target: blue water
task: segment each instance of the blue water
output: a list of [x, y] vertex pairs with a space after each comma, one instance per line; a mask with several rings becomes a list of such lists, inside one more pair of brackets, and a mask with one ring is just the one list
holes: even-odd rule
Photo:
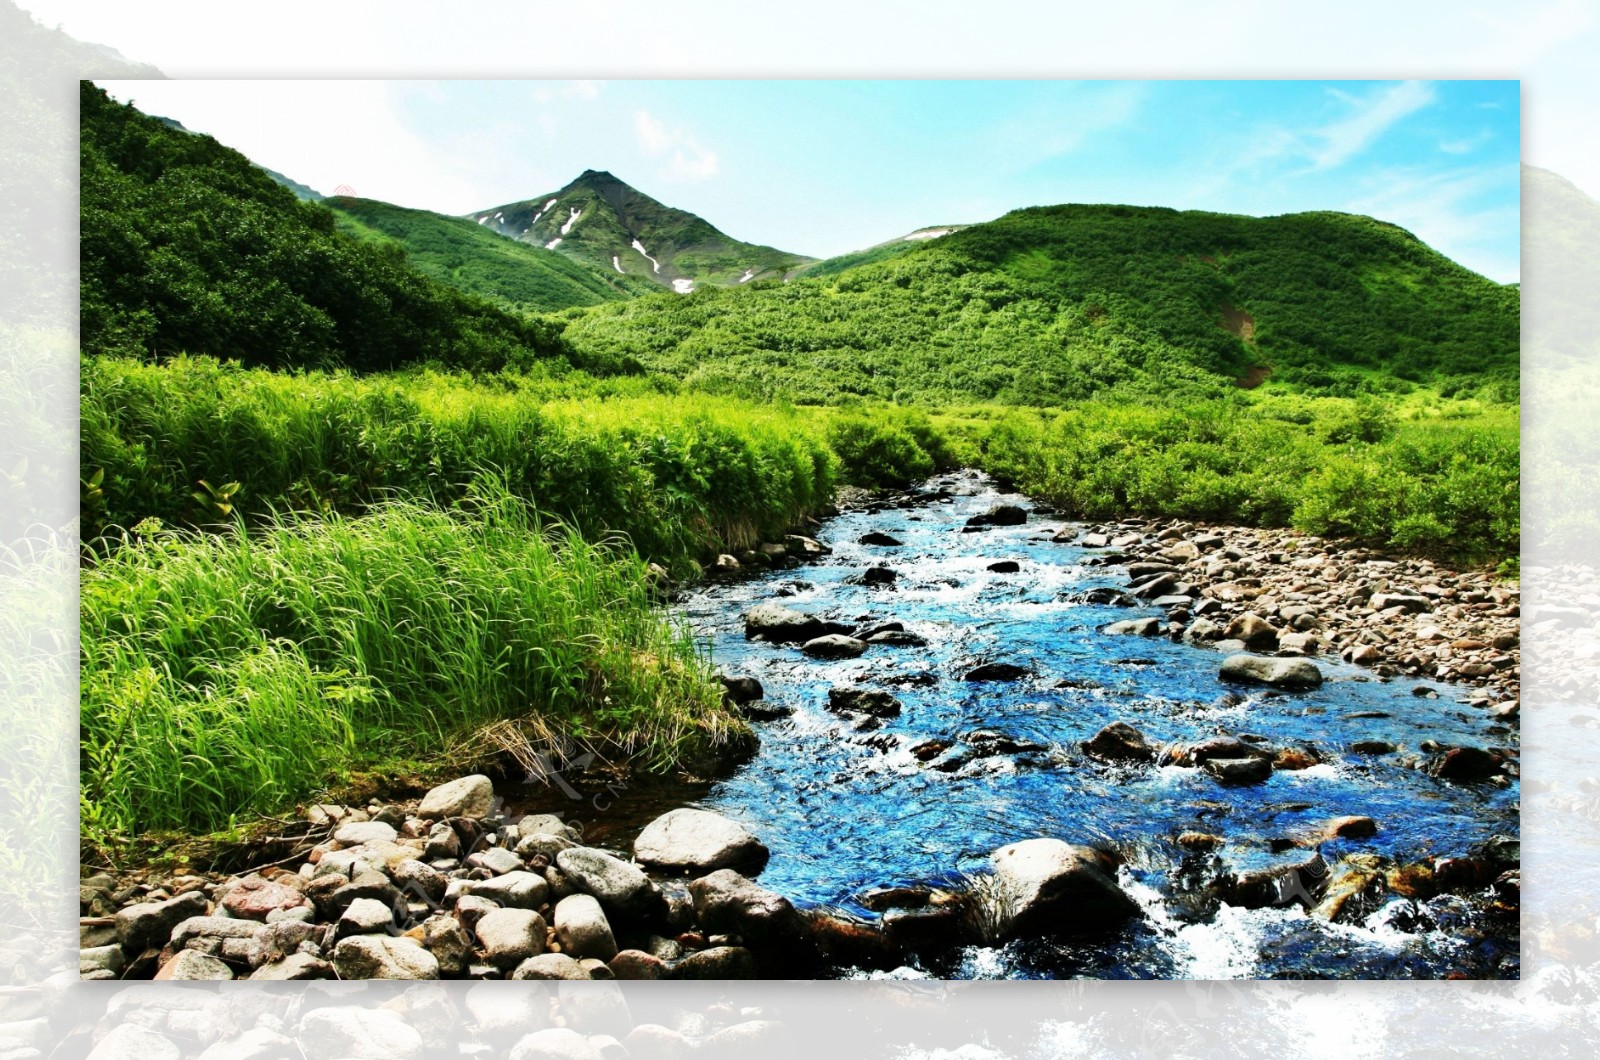
[[[984, 868], [992, 849], [1039, 835], [1113, 847], [1126, 859], [1122, 881], [1147, 909], [1147, 919], [1110, 942], [1074, 947], [1038, 944], [964, 951], [956, 965], [926, 970], [961, 977], [1096, 976], [1434, 976], [1451, 970], [1502, 975], [1514, 965], [1515, 931], [1457, 896], [1387, 909], [1360, 926], [1330, 925], [1293, 909], [1192, 911], [1196, 859], [1173, 842], [1187, 830], [1219, 834], [1228, 842], [1200, 874], [1304, 860], [1305, 848], [1273, 853], [1270, 841], [1300, 837], [1331, 817], [1363, 813], [1379, 822], [1377, 836], [1322, 844], [1328, 862], [1357, 851], [1408, 861], [1460, 853], [1496, 833], [1517, 834], [1519, 788], [1449, 784], [1400, 764], [1424, 740], [1502, 747], [1515, 739], [1463, 701], [1464, 691], [1429, 681], [1439, 699], [1414, 697], [1415, 680], [1380, 681], [1365, 669], [1321, 658], [1326, 683], [1314, 692], [1277, 694], [1222, 684], [1217, 651], [1154, 638], [1102, 634], [1107, 622], [1163, 613], [1155, 608], [1086, 605], [1075, 600], [1087, 588], [1127, 586], [1122, 567], [1086, 564], [1097, 552], [1048, 540], [1065, 522], [1032, 515], [1025, 525], [962, 535], [966, 518], [1002, 502], [1029, 504], [976, 478], [959, 478], [968, 495], [909, 509], [842, 514], [819, 533], [834, 553], [815, 563], [696, 590], [677, 607], [706, 640], [721, 671], [759, 678], [768, 702], [793, 708], [790, 718], [756, 725], [762, 748], [753, 760], [711, 788], [699, 804], [745, 822], [773, 852], [759, 882], [801, 904], [827, 904], [870, 916], [856, 898], [876, 886], [941, 880]], [[1228, 734], [1264, 737], [1262, 747], [1314, 747], [1325, 762], [1303, 771], [1277, 771], [1263, 784], [1228, 788], [1198, 769], [1110, 766], [1085, 757], [1077, 746], [1108, 722], [1129, 722], [1157, 744]], [[792, 647], [745, 641], [741, 614], [758, 602], [770, 601], [854, 624], [896, 620], [928, 640], [927, 647], [872, 646], [859, 660], [817, 661]], [[952, 740], [980, 728], [1045, 746], [1041, 753], [976, 759], [952, 774], [917, 762], [907, 748], [929, 738]], [[885, 688], [905, 704], [901, 715], [866, 733], [824, 708], [835, 684]], [[987, 660], [1020, 663], [1034, 675], [1016, 682], [966, 683], [960, 676]], [[846, 581], [877, 563], [898, 571], [896, 587], [873, 588]], [[1349, 743], [1374, 739], [1392, 741], [1403, 753], [1373, 758], [1352, 754]], [[856, 543], [874, 529], [904, 541], [898, 549]], [[991, 574], [986, 566], [1003, 558], [1020, 562], [1019, 574]]]

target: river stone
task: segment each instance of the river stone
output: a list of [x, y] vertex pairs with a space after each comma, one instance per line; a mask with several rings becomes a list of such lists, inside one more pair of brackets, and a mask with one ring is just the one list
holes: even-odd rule
[[724, 688], [724, 701], [736, 705], [741, 705], [763, 699], [765, 690], [759, 681], [753, 677], [720, 675], [719, 680]]
[[434, 820], [455, 817], [482, 818], [490, 812], [494, 803], [494, 792], [492, 783], [488, 777], [479, 774], [469, 776], [435, 787], [425, 795], [418, 806], [417, 816]]
[[1090, 755], [1108, 761], [1124, 761], [1145, 762], [1154, 761], [1156, 751], [1140, 731], [1124, 722], [1117, 721], [1106, 725], [1084, 744], [1084, 750]]
[[1476, 747], [1463, 746], [1450, 748], [1430, 759], [1426, 766], [1426, 772], [1433, 777], [1458, 782], [1470, 783], [1484, 780], [1500, 772], [1500, 760], [1490, 752]]
[[983, 513], [970, 517], [965, 524], [970, 527], [1023, 525], [1027, 520], [1027, 510], [1015, 505], [999, 504]]
[[706, 933], [739, 935], [746, 943], [758, 944], [797, 943], [804, 934], [804, 921], [789, 900], [763, 888], [731, 869], [721, 869], [688, 884], [697, 922]]
[[1222, 663], [1219, 675], [1222, 680], [1243, 683], [1258, 683], [1277, 688], [1308, 689], [1320, 686], [1323, 680], [1321, 672], [1313, 662], [1303, 658], [1271, 658], [1242, 654], [1228, 656]]
[[499, 876], [525, 869], [526, 865], [522, 858], [515, 852], [504, 847], [494, 846], [479, 851], [469, 856], [466, 860], [467, 867], [483, 868]]
[[1202, 768], [1220, 781], [1227, 784], [1250, 784], [1262, 782], [1270, 776], [1273, 770], [1271, 760], [1260, 757], [1225, 758], [1215, 757], [1204, 761]]
[[773, 643], [803, 643], [826, 635], [846, 632], [848, 627], [768, 601], [756, 606], [744, 614], [745, 636], [747, 640], [759, 636]]
[[334, 834], [333, 839], [345, 847], [356, 846], [375, 841], [393, 843], [398, 837], [398, 832], [393, 826], [379, 821], [365, 821], [341, 825]]
[[398, 890], [408, 898], [419, 898], [436, 905], [443, 899], [448, 882], [447, 876], [421, 861], [412, 858], [400, 862], [394, 866], [390, 876]]
[[[887, 718], [899, 716], [902, 710], [902, 703], [895, 697], [885, 691], [856, 688], [835, 687], [830, 689], [828, 695], [828, 711], [836, 713], [867, 714], [874, 717]], [[713, 868], [723, 866], [709, 866]]]
[[206, 915], [208, 903], [204, 894], [199, 891], [192, 891], [166, 901], [135, 904], [119, 910], [115, 916], [118, 939], [129, 954], [137, 955], [148, 949], [159, 948], [165, 944], [176, 926], [191, 917]]
[[996, 941], [1035, 936], [1101, 934], [1117, 930], [1127, 920], [1139, 914], [1139, 906], [1115, 883], [1101, 855], [1091, 848], [1047, 837], [1010, 844], [995, 851], [991, 857], [994, 870], [986, 895], [990, 904], [989, 927]]
[[926, 638], [916, 633], [903, 630], [883, 630], [862, 638], [869, 644], [877, 644], [900, 647], [925, 647], [928, 642]]
[[665, 960], [652, 954], [636, 949], [620, 950], [607, 964], [614, 978], [620, 980], [658, 980], [668, 978], [669, 969]]
[[379, 900], [368, 898], [357, 898], [345, 909], [338, 922], [336, 932], [338, 937], [369, 934], [386, 930], [394, 926], [393, 908]]
[[488, 899], [506, 907], [529, 909], [536, 909], [548, 899], [549, 887], [543, 876], [527, 871], [514, 871], [488, 880], [471, 880], [463, 881], [458, 893]]
[[576, 960], [564, 953], [544, 953], [528, 958], [517, 965], [511, 976], [512, 980], [589, 980], [589, 975]]
[[1420, 595], [1393, 593], [1376, 593], [1368, 601], [1370, 607], [1375, 611], [1382, 611], [1397, 607], [1403, 608], [1405, 613], [1416, 613], [1430, 611], [1433, 605], [1426, 597]]
[[1244, 643], [1247, 648], [1255, 650], [1273, 650], [1278, 646], [1279, 632], [1262, 617], [1252, 612], [1235, 617], [1225, 628], [1223, 635], [1225, 639], [1235, 639]]
[[854, 658], [864, 654], [868, 645], [863, 641], [841, 634], [829, 634], [806, 641], [801, 648], [802, 653], [814, 658], [832, 659]]
[[1020, 572], [1020, 564], [1014, 560], [1002, 560], [989, 564], [986, 569], [990, 572], [1001, 574], [1012, 574]]
[[334, 950], [332, 963], [340, 979], [432, 980], [440, 978], [439, 962], [430, 952], [408, 937], [384, 935], [351, 935], [340, 940]]
[[190, 940], [198, 938], [247, 938], [255, 936], [264, 927], [259, 922], [224, 916], [197, 916], [185, 920], [175, 928], [170, 937], [169, 944], [174, 949], [185, 948]]
[[263, 922], [272, 912], [299, 907], [308, 903], [302, 891], [289, 886], [269, 881], [257, 875], [252, 875], [239, 880], [231, 886], [220, 902], [232, 917]]
[[871, 587], [878, 587], [894, 585], [897, 580], [897, 574], [893, 569], [883, 566], [874, 566], [869, 568], [860, 576], [861, 584]]
[[633, 853], [636, 861], [653, 868], [685, 871], [701, 874], [722, 868], [740, 866], [761, 866], [768, 858], [768, 849], [741, 824], [719, 814], [699, 809], [680, 808], [661, 815], [643, 829], [634, 843]]
[[554, 926], [562, 951], [576, 958], [594, 958], [607, 962], [617, 955], [618, 949], [612, 930], [601, 906], [595, 898], [586, 894], [575, 894], [562, 899], [556, 904], [553, 914]]
[[1374, 836], [1378, 830], [1377, 823], [1371, 817], [1360, 815], [1349, 815], [1330, 820], [1324, 828], [1324, 834], [1330, 837], [1353, 839]]
[[233, 971], [222, 960], [191, 949], [182, 949], [163, 964], [154, 977], [157, 981], [209, 981], [234, 979]]
[[574, 1030], [565, 1027], [542, 1029], [526, 1035], [518, 1041], [509, 1054], [508, 1060], [604, 1060], [605, 1055], [601, 1049], [588, 1038]]
[[1108, 635], [1124, 635], [1153, 636], [1157, 635], [1162, 631], [1163, 623], [1161, 619], [1156, 617], [1148, 617], [1139, 619], [1121, 620], [1108, 625], [1101, 631]]
[[640, 868], [596, 849], [576, 847], [558, 852], [555, 865], [581, 891], [592, 895], [608, 908], [624, 915], [637, 916], [647, 913], [660, 901], [660, 892]]
[[[458, 975], [466, 969], [473, 956], [473, 946], [471, 937], [459, 919], [447, 913], [436, 913], [423, 922], [423, 945], [439, 962], [441, 973], [445, 975]], [[494, 910], [486, 910], [483, 915]]]
[[970, 670], [964, 675], [963, 680], [969, 682], [1006, 681], [1014, 681], [1029, 675], [1030, 669], [1011, 663], [995, 662], [982, 664]]
[[688, 955], [671, 967], [671, 978], [682, 980], [729, 980], [758, 978], [760, 974], [758, 966], [750, 950], [737, 946], [724, 946], [705, 949]]
[[884, 547], [901, 547], [903, 542], [889, 534], [877, 531], [873, 531], [861, 536], [858, 540], [860, 544], [864, 545]]
[[478, 921], [475, 931], [486, 960], [503, 969], [513, 968], [522, 961], [544, 952], [548, 928], [543, 917], [536, 912], [525, 909], [497, 909], [485, 915]]
[[87, 974], [101, 971], [108, 972], [112, 978], [119, 976], [126, 966], [126, 956], [121, 946], [113, 943], [103, 946], [80, 949], [80, 977]]
[[314, 1008], [300, 1018], [297, 1038], [304, 1045], [315, 1045], [311, 1060], [328, 1060], [332, 1058], [362, 1058], [366, 1060], [424, 1060], [424, 1044], [420, 1033], [397, 1012], [387, 1008], [351, 1005]]
[[335, 972], [331, 964], [309, 953], [298, 952], [263, 965], [248, 977], [250, 981], [291, 981], [335, 978]]

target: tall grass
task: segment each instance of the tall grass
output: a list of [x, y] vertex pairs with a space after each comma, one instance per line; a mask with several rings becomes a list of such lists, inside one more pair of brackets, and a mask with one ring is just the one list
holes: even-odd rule
[[695, 556], [719, 545], [741, 547], [779, 534], [832, 501], [837, 463], [813, 417], [790, 410], [698, 396], [684, 397], [590, 381], [590, 385], [506, 377], [487, 384], [466, 377], [426, 372], [360, 378], [342, 373], [307, 372], [289, 375], [222, 364], [212, 359], [181, 357], [161, 366], [105, 357], [84, 359], [81, 384], [82, 466], [86, 481], [103, 471], [95, 496], [85, 496], [85, 540], [155, 517], [170, 526], [205, 526], [220, 516], [197, 483], [240, 483], [233, 504], [249, 518], [280, 510], [353, 513], [395, 494], [450, 504], [484, 474], [501, 478], [513, 492], [590, 536], [625, 533], [645, 556], [666, 561]]
[[201, 535], [168, 531], [129, 541], [83, 571], [81, 613], [81, 752], [83, 829], [90, 842], [155, 828], [217, 829], [238, 815], [278, 808], [323, 788], [345, 768], [409, 759], [438, 759], [471, 729], [504, 719], [525, 719], [564, 738], [661, 767], [689, 752], [749, 736], [743, 724], [724, 712], [706, 660], [687, 631], [653, 611], [643, 561], [630, 552], [540, 524], [527, 505], [493, 483], [483, 483], [453, 512], [402, 501], [386, 503], [360, 518], [275, 518], [262, 528]]
[[941, 422], [958, 437], [962, 456], [1079, 518], [1152, 515], [1265, 526], [1293, 526], [1303, 531], [1470, 563], [1514, 563], [1520, 547], [1519, 431], [1516, 407], [1466, 402], [1387, 404], [1370, 399], [1245, 397], [1230, 401], [1136, 405], [1092, 402], [1060, 412], [977, 410]]

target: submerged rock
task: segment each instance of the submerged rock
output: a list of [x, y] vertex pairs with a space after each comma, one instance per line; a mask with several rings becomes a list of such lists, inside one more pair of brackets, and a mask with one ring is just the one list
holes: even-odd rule
[[865, 714], [873, 717], [886, 718], [898, 716], [902, 710], [902, 704], [896, 697], [884, 691], [858, 688], [834, 687], [828, 693], [828, 711], [836, 713]]
[[1141, 732], [1127, 723], [1118, 721], [1109, 723], [1083, 744], [1086, 753], [1106, 761], [1150, 762], [1156, 758], [1156, 751]]
[[810, 657], [830, 660], [860, 657], [867, 649], [867, 644], [863, 641], [841, 634], [830, 634], [805, 641], [800, 650]]
[[969, 682], [1006, 681], [1014, 681], [1029, 675], [1031, 671], [1025, 667], [1010, 663], [996, 662], [982, 664], [970, 670], [964, 675], [963, 680]]

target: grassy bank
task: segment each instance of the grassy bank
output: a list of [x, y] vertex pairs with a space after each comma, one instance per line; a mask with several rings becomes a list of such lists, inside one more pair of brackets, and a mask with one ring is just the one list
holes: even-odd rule
[[156, 829], [217, 830], [238, 816], [281, 808], [322, 789], [350, 769], [403, 760], [435, 761], [469, 751], [463, 738], [491, 723], [511, 718], [536, 736], [657, 766], [748, 732], [723, 709], [707, 663], [688, 633], [653, 611], [643, 563], [631, 551], [541, 526], [528, 506], [502, 490], [484, 487], [455, 512], [396, 502], [358, 518], [280, 519], [261, 529], [204, 535], [167, 532], [128, 542], [82, 572], [81, 764], [83, 836], [90, 842]]
[[1401, 404], [1376, 400], [1242, 395], [1232, 400], [1154, 405], [1088, 403], [1065, 411], [975, 410], [939, 418], [961, 456], [1076, 517], [1100, 519], [1128, 515], [1154, 515], [1300, 530], [1470, 564], [1499, 564], [1513, 570], [1520, 547], [1519, 421], [1515, 406], [1417, 399]]
[[703, 554], [720, 545], [743, 547], [781, 533], [832, 501], [837, 465], [815, 416], [783, 408], [656, 392], [647, 381], [501, 376], [475, 383], [470, 377], [429, 372], [363, 377], [319, 371], [290, 375], [221, 364], [210, 358], [180, 358], [161, 366], [115, 358], [87, 358], [81, 367], [82, 467], [86, 484], [84, 503], [85, 541], [153, 517], [168, 526], [203, 526], [227, 521], [228, 508], [254, 519], [274, 510], [357, 513], [385, 497], [401, 495], [449, 505], [485, 474], [497, 476], [512, 492], [591, 537], [625, 533], [644, 556], [670, 563]]

